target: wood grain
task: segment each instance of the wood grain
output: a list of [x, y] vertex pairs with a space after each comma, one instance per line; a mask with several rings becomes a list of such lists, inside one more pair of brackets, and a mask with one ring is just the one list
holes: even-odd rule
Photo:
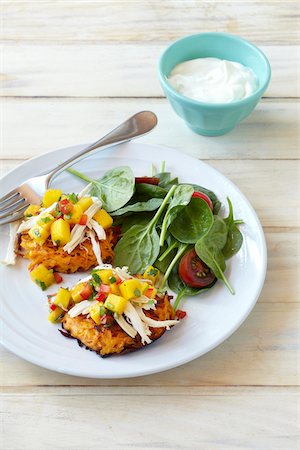
[[230, 133], [216, 138], [203, 137], [192, 132], [174, 112], [166, 99], [143, 99], [139, 98], [121, 99], [84, 99], [6, 98], [0, 100], [2, 104], [2, 115], [3, 133], [1, 145], [1, 158], [6, 159], [17, 158], [24, 159], [57, 148], [95, 141], [130, 116], [140, 110], [151, 109], [157, 114], [159, 122], [155, 130], [139, 141], [170, 146], [200, 159], [251, 159], [255, 160], [266, 159], [300, 159], [300, 129], [299, 124], [300, 114], [299, 101], [289, 100], [264, 100], [259, 103], [253, 113]]
[[[142, 44], [130, 44], [112, 45], [107, 43], [103, 44], [74, 44], [70, 45], [44, 44], [35, 42], [31, 44], [22, 44], [18, 43], [7, 43], [3, 49], [3, 66], [0, 80], [2, 87], [0, 93], [4, 96], [44, 96], [67, 97], [163, 97], [163, 92], [159, 84], [157, 73], [157, 66], [159, 58], [167, 44], [148, 42]], [[300, 46], [286, 46], [283, 51], [282, 46], [261, 46], [261, 50], [265, 53], [270, 62], [272, 70], [272, 80], [264, 96], [269, 97], [299, 97], [300, 88], [298, 80], [300, 75], [299, 70], [295, 62], [299, 57]]]
[[20, 359], [3, 349], [0, 354], [2, 362], [1, 385], [6, 386], [65, 385], [134, 386], [207, 386], [219, 385], [221, 386], [252, 385], [264, 386], [273, 385], [283, 386], [288, 385], [299, 385], [299, 373], [297, 368], [299, 363], [300, 349], [297, 326], [300, 311], [299, 304], [293, 303], [258, 303], [249, 317], [236, 333], [216, 349], [188, 364], [163, 373], [138, 378], [118, 380], [99, 380], [74, 377], [56, 373], [34, 366]]
[[[46, 388], [36, 390], [26, 389], [14, 392], [7, 392], [2, 395], [3, 423], [6, 450], [18, 449], [29, 450], [40, 448], [52, 450], [54, 445], [57, 450], [64, 449], [73, 450], [86, 447], [88, 441], [88, 450], [100, 449], [135, 449], [139, 450], [154, 449], [231, 450], [238, 447], [244, 450], [262, 449], [295, 450], [297, 445], [297, 425], [296, 418], [299, 395], [296, 389], [265, 388], [233, 389], [221, 390], [217, 388], [180, 388], [172, 389], [158, 388], [152, 389], [136, 388], [65, 388], [58, 389]], [[163, 417], [157, 414], [160, 407], [163, 411]], [[45, 430], [51, 431], [51, 436], [46, 434]], [[27, 438], [23, 438], [25, 429]]]
[[299, 4], [296, 0], [284, 2], [272, 1], [215, 2], [209, 1], [204, 2], [194, 1], [184, 2], [177, 0], [170, 0], [162, 2], [158, 0], [151, 0], [144, 2], [137, 0], [131, 0], [125, 3], [121, 0], [117, 1], [100, 0], [96, 1], [59, 1], [26, 1], [2, 2], [3, 25], [0, 36], [4, 40], [55, 42], [117, 42], [170, 41], [186, 35], [203, 31], [218, 31], [234, 33], [260, 44], [293, 44], [299, 42], [299, 36], [297, 32], [297, 13]]

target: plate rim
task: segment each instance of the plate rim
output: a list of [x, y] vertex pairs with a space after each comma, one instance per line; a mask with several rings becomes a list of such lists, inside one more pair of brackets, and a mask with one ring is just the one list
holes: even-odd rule
[[[256, 293], [251, 303], [234, 326], [231, 328], [216, 341], [207, 346], [206, 348], [200, 351], [195, 351], [187, 356], [179, 359], [175, 362], [166, 363], [163, 368], [143, 368], [138, 370], [133, 374], [118, 374], [113, 373], [104, 376], [100, 373], [96, 375], [92, 375], [85, 371], [81, 372], [73, 368], [67, 371], [59, 368], [46, 360], [40, 360], [31, 355], [24, 355], [15, 345], [11, 345], [3, 339], [2, 332], [0, 334], [0, 342], [2, 346], [22, 359], [27, 361], [35, 365], [58, 373], [85, 378], [102, 379], [112, 379], [133, 378], [150, 375], [156, 373], [161, 373], [183, 365], [196, 359], [216, 348], [237, 331], [247, 318], [255, 306], [260, 295], [265, 281], [267, 268], [267, 246], [263, 228], [257, 215], [253, 207], [242, 191], [228, 178], [216, 169], [205, 162], [178, 149], [163, 145], [132, 141], [120, 144], [117, 144], [111, 147], [131, 145], [136, 146], [141, 145], [169, 151], [171, 151], [179, 156], [198, 162], [204, 167], [206, 166], [220, 178], [220, 177], [236, 190], [239, 195], [250, 210], [258, 228], [261, 247], [261, 268], [259, 283], [257, 284]], [[0, 183], [8, 178], [13, 172], [21, 170], [25, 166], [29, 166], [37, 160], [42, 160], [50, 154], [52, 155], [74, 149], [78, 151], [89, 144], [77, 144], [75, 145], [59, 148], [37, 155], [23, 162], [0, 177]], [[87, 156], [93, 155], [98, 152], [94, 152]]]

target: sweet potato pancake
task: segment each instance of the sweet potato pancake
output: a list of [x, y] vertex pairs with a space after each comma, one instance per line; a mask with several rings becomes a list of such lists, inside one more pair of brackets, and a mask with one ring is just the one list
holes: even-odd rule
[[[79, 271], [86, 271], [98, 264], [96, 256], [93, 250], [91, 240], [87, 239], [75, 248], [72, 252], [68, 253], [61, 247], [55, 246], [51, 240], [52, 239], [47, 239], [42, 245], [38, 245], [35, 241], [31, 239], [27, 233], [22, 233], [21, 237], [20, 246], [23, 250], [23, 257], [30, 260], [29, 270], [42, 263], [48, 269], [64, 273], [73, 273]], [[101, 255], [103, 262], [111, 264], [113, 259], [113, 247], [116, 243], [116, 239], [111, 228], [106, 231], [106, 239], [99, 241], [101, 250]]]
[[[64, 330], [68, 331], [72, 337], [76, 338], [81, 343], [88, 348], [96, 352], [102, 357], [106, 356], [134, 351], [144, 346], [139, 335], [134, 338], [130, 337], [115, 321], [110, 327], [103, 325], [96, 325], [92, 318], [82, 315], [72, 318], [69, 314], [65, 314], [62, 322]], [[154, 310], [145, 311], [145, 315], [152, 319], [162, 321], [175, 319], [175, 314], [167, 294], [162, 298], [156, 297], [157, 302]], [[154, 328], [150, 327], [151, 334], [150, 337], [152, 341], [159, 339], [165, 333], [166, 327]]]

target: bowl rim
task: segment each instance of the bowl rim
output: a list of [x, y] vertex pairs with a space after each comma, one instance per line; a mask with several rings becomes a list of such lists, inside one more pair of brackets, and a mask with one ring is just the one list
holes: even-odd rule
[[[158, 70], [159, 80], [164, 89], [165, 89], [178, 100], [191, 103], [196, 106], [202, 106], [213, 109], [216, 108], [223, 108], [228, 109], [234, 106], [243, 106], [250, 102], [261, 98], [268, 86], [271, 78], [271, 67], [269, 61], [264, 53], [255, 45], [249, 41], [233, 34], [221, 32], [206, 32], [202, 33], [196, 33], [182, 37], [171, 43], [163, 52], [160, 56], [158, 63]], [[256, 90], [250, 95], [242, 99], [226, 103], [214, 103], [206, 102], [190, 98], [178, 92], [168, 83], [167, 78], [162, 69], [162, 66], [167, 53], [171, 48], [176, 46], [180, 42], [198, 37], [199, 36], [213, 36], [224, 37], [241, 42], [242, 43], [251, 48], [259, 54], [265, 63], [267, 68], [266, 79], [262, 86]]]

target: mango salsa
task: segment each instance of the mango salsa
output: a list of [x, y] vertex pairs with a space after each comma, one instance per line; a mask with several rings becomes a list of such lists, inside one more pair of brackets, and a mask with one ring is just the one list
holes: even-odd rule
[[111, 227], [113, 222], [113, 218], [103, 209], [100, 209], [93, 217], [93, 219], [99, 223], [103, 228], [105, 230]]
[[[43, 228], [48, 231], [50, 230], [51, 225], [55, 220], [55, 219], [51, 214], [47, 213], [41, 215], [40, 219], [37, 221], [37, 225], [42, 228]], [[49, 233], [50, 235], [50, 232]]]
[[79, 204], [77, 203], [75, 204], [73, 204], [73, 206], [72, 210], [69, 214], [65, 214], [64, 216], [64, 220], [71, 224], [78, 224], [83, 214], [83, 210]]
[[100, 279], [100, 284], [102, 283], [108, 285], [110, 284], [109, 278], [113, 277], [113, 271], [110, 269], [101, 269], [99, 270], [94, 270], [93, 273], [94, 274], [98, 275]]
[[30, 276], [31, 280], [41, 287], [42, 290], [46, 290], [49, 286], [55, 282], [55, 279], [53, 274], [53, 270], [50, 270], [46, 268], [43, 264], [40, 264], [34, 269], [30, 272]]
[[120, 315], [123, 314], [124, 311], [127, 303], [127, 299], [123, 298], [125, 297], [118, 296], [114, 294], [109, 294], [104, 304], [104, 305], [107, 309]]
[[77, 204], [82, 208], [83, 212], [87, 210], [93, 203], [93, 201], [91, 197], [83, 197], [79, 199]]
[[103, 307], [103, 303], [96, 302], [98, 303], [92, 306], [94, 307], [91, 308], [89, 313], [91, 318], [92, 318], [97, 325], [99, 325], [101, 323], [101, 319], [100, 310], [101, 304]]
[[70, 224], [61, 218], [52, 223], [51, 228], [51, 237], [52, 241], [56, 243], [56, 245], [61, 246], [63, 246], [69, 242], [71, 233], [70, 230]]
[[57, 323], [62, 317], [64, 313], [63, 309], [59, 308], [61, 307], [56, 307], [55, 310], [51, 311], [49, 315], [48, 316], [48, 320], [52, 323]]
[[144, 278], [152, 281], [153, 285], [155, 285], [159, 277], [160, 273], [160, 271], [152, 266], [148, 266], [143, 275], [143, 279]]
[[69, 305], [71, 298], [71, 294], [69, 290], [64, 288], [60, 288], [57, 293], [54, 301], [54, 305], [58, 306], [63, 309], [67, 309]]
[[53, 189], [48, 189], [44, 194], [42, 203], [44, 208], [47, 208], [59, 200], [62, 194], [62, 192], [61, 190]]
[[79, 283], [75, 285], [70, 291], [71, 296], [74, 303], [78, 303], [83, 300], [83, 299], [80, 294], [84, 288], [85, 287], [85, 283]]
[[24, 215], [26, 217], [31, 217], [37, 214], [42, 206], [38, 205], [32, 204], [33, 205], [29, 205], [27, 209], [25, 210]]
[[50, 235], [50, 231], [37, 225], [35, 225], [29, 230], [28, 234], [36, 243], [40, 245], [44, 244], [44, 243], [49, 236]]
[[120, 291], [122, 296], [127, 300], [134, 298], [136, 298], [141, 296], [143, 292], [143, 283], [142, 283], [137, 279], [133, 278], [122, 282], [119, 286]]

